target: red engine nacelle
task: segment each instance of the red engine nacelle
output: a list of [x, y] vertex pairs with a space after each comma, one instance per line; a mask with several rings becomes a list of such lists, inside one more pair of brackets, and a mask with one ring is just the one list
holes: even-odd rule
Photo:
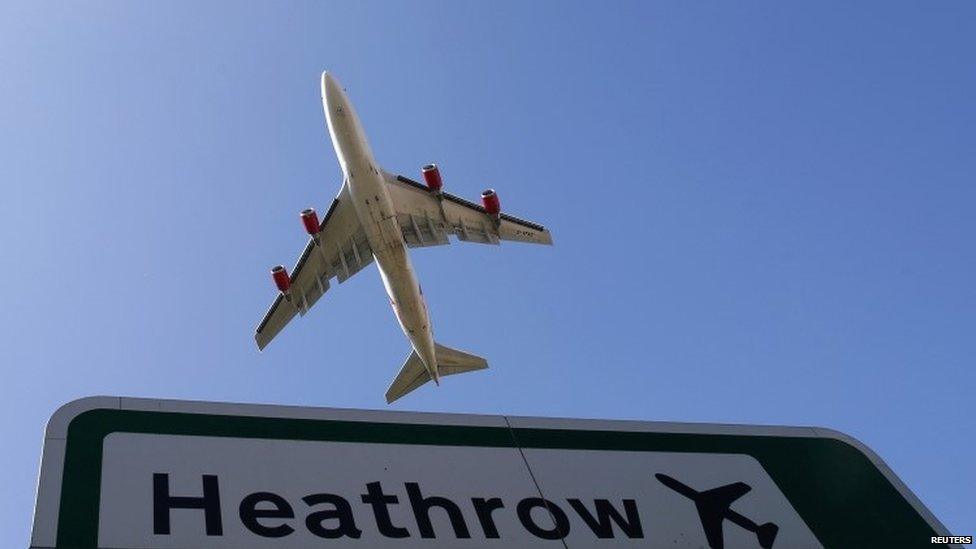
[[316, 213], [313, 208], [307, 208], [301, 212], [300, 216], [307, 233], [310, 235], [316, 235], [319, 231], [319, 221]]
[[290, 287], [290, 278], [285, 267], [281, 265], [277, 265], [271, 269], [272, 278], [280, 292], [287, 292]]
[[440, 173], [436, 164], [431, 163], [422, 167], [422, 174], [429, 189], [436, 192], [440, 192], [443, 185]]
[[487, 189], [482, 194], [482, 201], [484, 208], [488, 214], [495, 216], [500, 216], [500, 202], [497, 193], [492, 189]]

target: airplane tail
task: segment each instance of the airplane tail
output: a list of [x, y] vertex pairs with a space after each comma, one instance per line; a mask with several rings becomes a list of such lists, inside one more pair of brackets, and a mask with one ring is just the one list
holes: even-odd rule
[[764, 549], [768, 549], [772, 548], [775, 539], [778, 533], [778, 526], [772, 523], [766, 523], [759, 526], [756, 532], [760, 546]]
[[[391, 403], [421, 386], [432, 379], [423, 361], [414, 349], [404, 363], [385, 395], [387, 402]], [[489, 366], [484, 358], [435, 343], [436, 365], [438, 376], [444, 376], [485, 369]]]

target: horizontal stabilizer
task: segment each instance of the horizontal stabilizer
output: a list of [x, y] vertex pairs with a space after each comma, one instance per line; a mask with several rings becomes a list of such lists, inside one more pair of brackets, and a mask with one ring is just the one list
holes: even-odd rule
[[406, 394], [416, 389], [431, 379], [422, 360], [414, 349], [412, 350], [397, 376], [385, 394], [387, 403], [391, 403]]
[[444, 376], [484, 369], [488, 367], [487, 360], [481, 357], [435, 343], [435, 348], [438, 371], [439, 375]]
[[[385, 395], [388, 404], [420, 387], [432, 379], [423, 361], [414, 349], [407, 358]], [[484, 369], [488, 367], [487, 361], [483, 358], [435, 343], [437, 364], [435, 367], [439, 376], [444, 376]]]

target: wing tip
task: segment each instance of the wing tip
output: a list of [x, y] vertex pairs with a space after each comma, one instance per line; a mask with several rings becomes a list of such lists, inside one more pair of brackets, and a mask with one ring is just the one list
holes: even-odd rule
[[255, 342], [258, 348], [258, 351], [261, 352], [265, 349], [270, 342], [270, 340], [266, 340], [261, 336], [264, 335], [260, 332], [256, 332], [254, 338], [255, 336]]

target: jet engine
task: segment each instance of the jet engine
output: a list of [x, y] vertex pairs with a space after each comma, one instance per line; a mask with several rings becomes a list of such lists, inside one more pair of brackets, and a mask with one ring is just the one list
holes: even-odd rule
[[438, 167], [432, 163], [422, 167], [422, 173], [425, 181], [429, 189], [435, 192], [440, 192], [443, 186], [441, 176]]
[[307, 208], [301, 212], [300, 216], [307, 233], [314, 236], [319, 233], [319, 221], [316, 213], [313, 208]]
[[287, 292], [290, 287], [290, 278], [285, 267], [281, 265], [277, 265], [271, 269], [272, 278], [280, 292]]
[[481, 195], [484, 208], [487, 213], [494, 216], [499, 216], [500, 212], [500, 202], [497, 193], [492, 189], [487, 189]]

